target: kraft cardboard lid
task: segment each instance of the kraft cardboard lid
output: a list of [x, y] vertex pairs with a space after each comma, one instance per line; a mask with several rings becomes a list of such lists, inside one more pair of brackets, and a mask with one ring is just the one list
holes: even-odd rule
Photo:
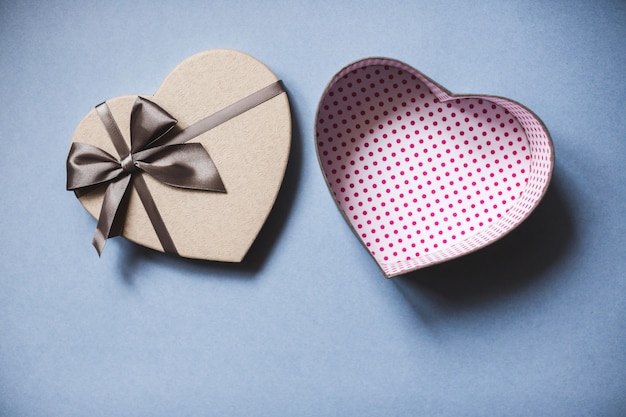
[[[220, 193], [180, 189], [163, 184], [146, 174], [142, 175], [181, 257], [234, 262], [241, 261], [252, 244], [271, 210], [282, 182], [289, 155], [291, 136], [291, 116], [287, 95], [283, 93], [188, 141], [201, 143], [215, 163], [228, 192]], [[160, 106], [178, 120], [178, 126], [184, 128], [277, 81], [277, 77], [261, 62], [243, 53], [231, 50], [219, 49], [199, 53], [182, 62], [168, 75], [154, 95], [142, 95]], [[122, 236], [136, 243], [159, 251], [163, 249], [135, 189], [131, 193]], [[113, 155], [118, 156], [106, 131], [96, 112], [92, 110], [79, 124], [71, 141], [92, 144]], [[106, 101], [125, 139], [129, 141], [130, 111], [137, 96], [123, 96]], [[101, 188], [80, 197], [80, 202], [94, 218], [98, 218], [106, 187]]]

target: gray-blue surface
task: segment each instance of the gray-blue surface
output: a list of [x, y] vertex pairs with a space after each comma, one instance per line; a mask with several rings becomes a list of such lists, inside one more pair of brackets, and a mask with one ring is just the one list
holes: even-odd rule
[[[464, 1], [158, 2], [3, 2], [0, 6], [0, 124], [2, 128], [0, 230], [0, 414], [4, 416], [626, 416], [626, 169], [626, 2], [620, 1], [485, 1], [473, 6]], [[542, 204], [522, 226], [493, 246], [466, 257], [391, 280], [385, 279], [336, 209], [319, 169], [312, 137], [316, 105], [327, 82], [344, 65], [367, 56], [389, 56], [409, 63], [454, 92], [494, 94], [515, 99], [533, 109], [549, 127], [555, 144], [556, 165], [552, 184]], [[241, 266], [178, 259], [142, 248], [119, 238], [109, 242], [101, 260], [89, 243], [96, 223], [65, 188], [65, 163], [70, 137], [81, 118], [97, 103], [123, 94], [152, 93], [175, 64], [199, 51], [218, 47], [242, 50], [265, 62], [286, 84], [292, 105], [294, 127], [293, 146], [285, 181], [272, 215]]]

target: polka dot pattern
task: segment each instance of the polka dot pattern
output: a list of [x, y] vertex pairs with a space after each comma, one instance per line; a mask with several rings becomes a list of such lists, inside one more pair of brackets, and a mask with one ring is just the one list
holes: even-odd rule
[[393, 276], [459, 256], [491, 243], [518, 225], [534, 208], [545, 192], [551, 175], [553, 158], [552, 144], [546, 129], [538, 118], [523, 106], [503, 98], [480, 96], [452, 96], [414, 69], [396, 61], [383, 59], [370, 59], [355, 63], [342, 71], [332, 81], [321, 100], [316, 121], [316, 143], [321, 166], [333, 196], [352, 228], [387, 276]]

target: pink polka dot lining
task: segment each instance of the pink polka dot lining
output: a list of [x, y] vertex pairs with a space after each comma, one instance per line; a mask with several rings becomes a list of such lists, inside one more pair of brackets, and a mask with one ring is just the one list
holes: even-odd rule
[[553, 151], [549, 134], [539, 119], [523, 106], [504, 98], [481, 96], [451, 96], [418, 71], [399, 62], [385, 59], [367, 59], [349, 66], [335, 77], [325, 92], [320, 103], [316, 125], [316, 141], [320, 164], [333, 195], [354, 231], [388, 277], [457, 257], [491, 243], [515, 227], [532, 211], [543, 195], [550, 179], [553, 162]]

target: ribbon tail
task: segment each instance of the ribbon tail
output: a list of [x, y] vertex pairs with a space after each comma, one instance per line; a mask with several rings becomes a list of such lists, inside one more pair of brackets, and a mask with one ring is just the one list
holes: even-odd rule
[[130, 188], [131, 176], [127, 175], [109, 184], [106, 190], [99, 217], [98, 222], [92, 243], [100, 257], [108, 238], [118, 236], [121, 234], [128, 201], [128, 196]]
[[138, 175], [134, 177], [134, 187], [137, 192], [156, 233], [159, 240], [165, 252], [178, 255], [178, 252], [165, 224], [165, 223], [152, 197], [148, 187], [142, 175]]

